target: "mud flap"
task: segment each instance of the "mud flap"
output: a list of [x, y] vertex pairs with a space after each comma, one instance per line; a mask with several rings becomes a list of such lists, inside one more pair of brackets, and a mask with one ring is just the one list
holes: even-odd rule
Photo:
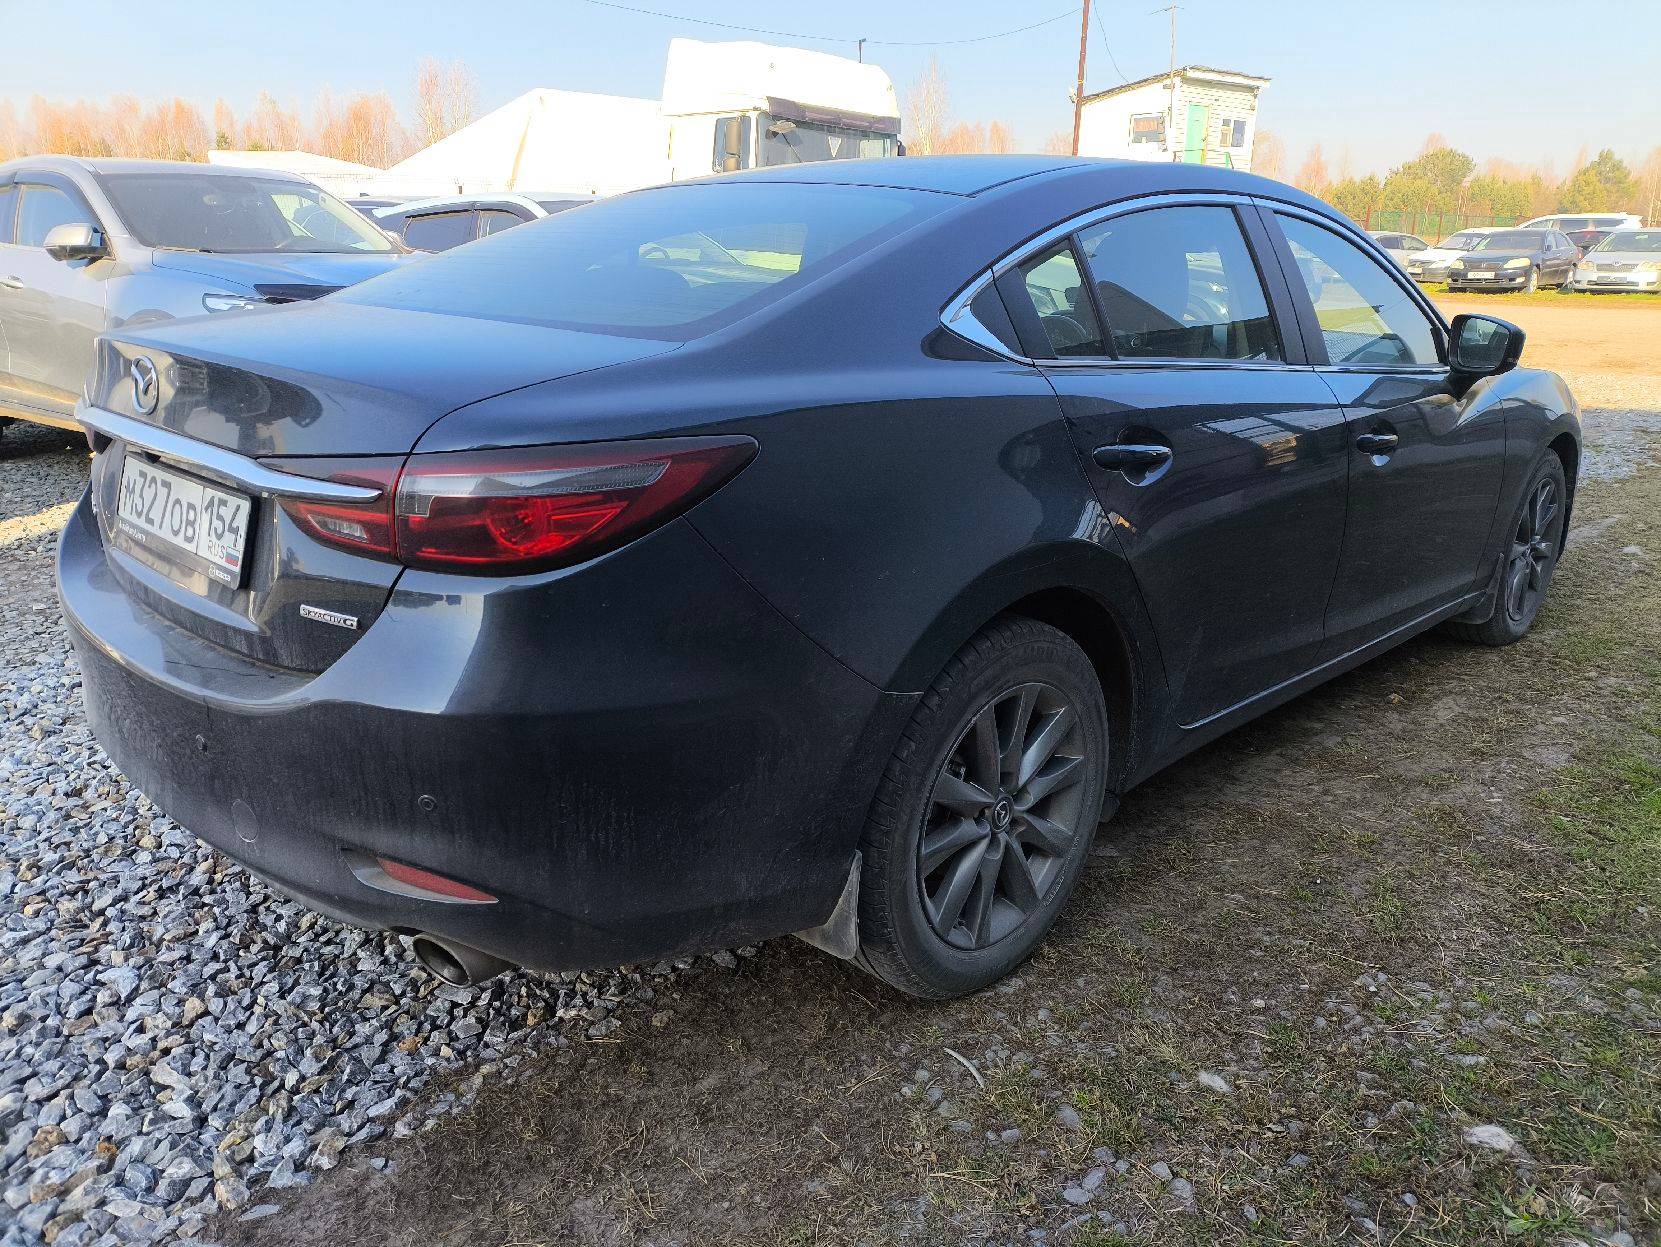
[[831, 914], [825, 923], [817, 927], [795, 933], [798, 938], [836, 957], [847, 960], [853, 959], [858, 954], [858, 903], [862, 864], [862, 853], [856, 850], [845, 885]]

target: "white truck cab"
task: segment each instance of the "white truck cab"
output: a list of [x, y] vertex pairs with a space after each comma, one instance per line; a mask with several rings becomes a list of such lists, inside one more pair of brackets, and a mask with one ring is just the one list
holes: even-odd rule
[[669, 180], [676, 181], [711, 173], [825, 160], [901, 155], [897, 98], [892, 81], [880, 67], [824, 53], [752, 42], [707, 43], [680, 38], [670, 41], [660, 110], [668, 131]]

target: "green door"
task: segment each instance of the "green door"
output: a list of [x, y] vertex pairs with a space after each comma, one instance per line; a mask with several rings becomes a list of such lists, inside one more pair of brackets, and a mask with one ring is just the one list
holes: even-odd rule
[[1187, 121], [1183, 160], [1189, 163], [1204, 163], [1209, 117], [1209, 106], [1190, 103], [1187, 109]]

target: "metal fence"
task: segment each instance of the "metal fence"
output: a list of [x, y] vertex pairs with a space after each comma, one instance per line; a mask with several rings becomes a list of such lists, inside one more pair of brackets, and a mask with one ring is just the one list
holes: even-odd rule
[[1430, 210], [1387, 210], [1377, 209], [1369, 212], [1362, 224], [1367, 230], [1408, 233], [1434, 243], [1462, 229], [1483, 226], [1497, 227], [1514, 225], [1525, 218], [1518, 216]]

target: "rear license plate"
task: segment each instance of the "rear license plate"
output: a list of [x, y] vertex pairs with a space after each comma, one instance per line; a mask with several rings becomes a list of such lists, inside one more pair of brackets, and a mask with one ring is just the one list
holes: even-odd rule
[[186, 553], [216, 581], [235, 587], [240, 584], [251, 499], [130, 456], [123, 463], [117, 510], [120, 527], [141, 544], [168, 554]]

